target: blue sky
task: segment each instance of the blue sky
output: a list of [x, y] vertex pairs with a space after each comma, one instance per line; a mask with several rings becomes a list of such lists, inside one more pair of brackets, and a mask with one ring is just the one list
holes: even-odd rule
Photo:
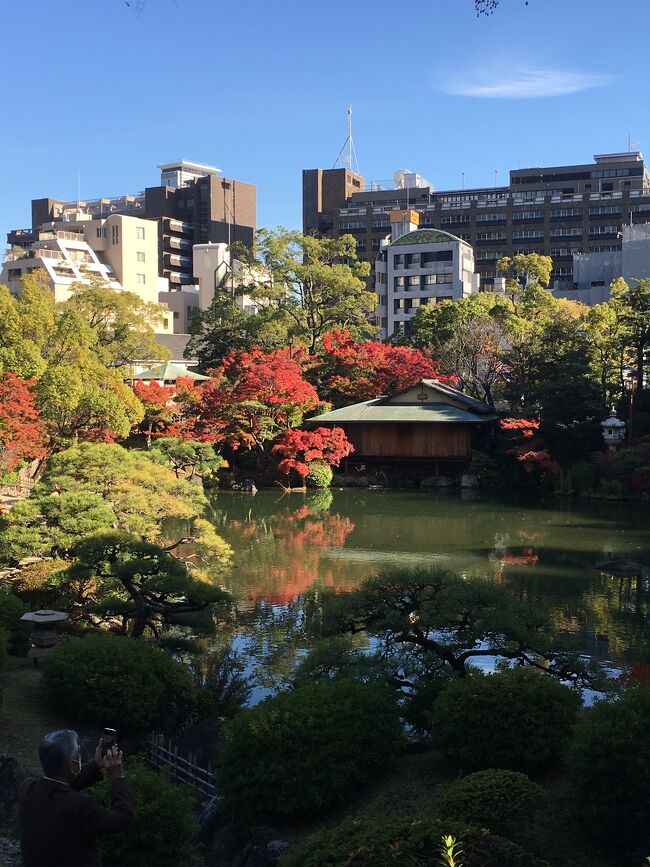
[[493, 17], [476, 19], [472, 0], [328, 0], [248, 0], [57, 0], [3, 4], [2, 96], [4, 127], [1, 139], [0, 242], [9, 228], [30, 226], [30, 198], [48, 196], [75, 199], [79, 176], [82, 199], [137, 191], [158, 182], [157, 163], [182, 158], [218, 165], [226, 175], [257, 184], [259, 226], [301, 226], [301, 168], [332, 166], [346, 137], [346, 106], [353, 105], [355, 142], [361, 171], [367, 179], [388, 179], [399, 166], [421, 173], [439, 189], [467, 186], [505, 183], [509, 168], [590, 161], [594, 153], [627, 150], [628, 138], [650, 152], [650, 120], [645, 40], [650, 20], [649, 0], [523, 0], [503, 0]]

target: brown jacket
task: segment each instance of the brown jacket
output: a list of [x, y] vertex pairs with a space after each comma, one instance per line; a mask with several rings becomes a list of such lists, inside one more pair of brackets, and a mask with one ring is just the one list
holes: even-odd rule
[[28, 778], [19, 785], [18, 795], [22, 853], [25, 867], [101, 867], [101, 857], [97, 838], [125, 828], [133, 819], [132, 796], [124, 779], [113, 779], [112, 784], [111, 808], [103, 807], [92, 795], [79, 791], [102, 779], [102, 774], [92, 760], [81, 771], [70, 786], [53, 780], [42, 778]]

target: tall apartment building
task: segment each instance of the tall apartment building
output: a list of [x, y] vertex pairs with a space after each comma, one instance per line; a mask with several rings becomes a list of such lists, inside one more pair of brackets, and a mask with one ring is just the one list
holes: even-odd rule
[[241, 242], [252, 246], [256, 225], [256, 190], [254, 185], [223, 177], [219, 168], [186, 161], [160, 164], [161, 184], [134, 195], [105, 197], [83, 202], [68, 202], [52, 198], [32, 199], [32, 225], [30, 229], [15, 229], [8, 233], [7, 239], [10, 246], [28, 247], [37, 240], [44, 224], [76, 221], [80, 213], [88, 217], [103, 219], [115, 213], [158, 222], [158, 242], [157, 259], [158, 275], [168, 279], [171, 290], [194, 284], [192, 247], [196, 244]]
[[458, 300], [480, 289], [480, 277], [474, 270], [474, 255], [470, 245], [447, 232], [435, 229], [419, 230], [420, 215], [414, 210], [394, 211], [390, 214], [391, 237], [384, 240], [375, 264], [375, 283], [378, 299], [376, 317], [384, 339], [396, 333], [409, 333], [409, 322], [420, 307], [449, 300]]
[[[379, 252], [382, 240], [390, 231], [390, 213], [396, 209], [411, 208], [420, 214], [420, 229], [434, 228], [449, 232], [474, 247], [476, 264], [484, 288], [490, 289], [496, 277], [496, 261], [503, 256], [532, 252], [553, 256], [553, 289], [568, 292], [574, 287], [573, 256], [578, 253], [607, 253], [620, 251], [623, 225], [650, 222], [650, 175], [641, 152], [596, 155], [592, 164], [530, 168], [511, 170], [507, 186], [438, 191], [412, 173], [396, 172], [397, 186], [373, 182], [368, 189], [362, 177], [356, 176], [364, 189], [349, 194], [340, 182], [336, 188], [336, 198], [332, 186], [326, 209], [316, 196], [303, 197], [303, 230], [334, 236], [350, 233], [356, 237], [360, 259], [373, 262]], [[302, 187], [326, 189], [331, 172], [343, 170], [304, 170]]]
[[19, 294], [21, 277], [37, 269], [44, 271], [56, 302], [63, 302], [70, 297], [72, 285], [97, 279], [114, 289], [134, 292], [145, 302], [164, 305], [162, 316], [151, 324], [157, 334], [188, 333], [194, 310], [199, 304], [199, 292], [193, 287], [170, 293], [168, 281], [158, 275], [158, 224], [150, 220], [119, 214], [94, 219], [86, 214], [79, 214], [75, 221], [45, 223], [29, 246], [24, 246], [7, 254], [0, 275], [0, 283], [8, 286], [13, 295]]

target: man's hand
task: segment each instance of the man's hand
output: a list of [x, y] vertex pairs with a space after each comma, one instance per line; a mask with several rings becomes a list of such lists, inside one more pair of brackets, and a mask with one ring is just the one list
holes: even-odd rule
[[105, 774], [108, 779], [124, 778], [123, 761], [123, 753], [116, 745], [110, 749], [103, 756], [103, 744], [101, 739], [95, 751], [95, 762], [99, 768], [104, 770]]

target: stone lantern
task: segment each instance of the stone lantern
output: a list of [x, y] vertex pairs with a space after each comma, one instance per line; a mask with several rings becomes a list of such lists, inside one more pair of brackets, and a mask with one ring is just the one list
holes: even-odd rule
[[37, 665], [39, 659], [45, 656], [58, 643], [62, 626], [69, 618], [69, 613], [48, 609], [41, 609], [34, 612], [25, 613], [20, 620], [32, 623], [34, 627], [31, 638], [32, 645], [27, 657], [33, 660], [34, 665]]
[[616, 410], [612, 408], [609, 415], [609, 418], [601, 422], [601, 426], [603, 433], [603, 438], [605, 443], [611, 452], [615, 452], [618, 446], [624, 441], [625, 435], [625, 430], [626, 426], [624, 422], [618, 419]]

